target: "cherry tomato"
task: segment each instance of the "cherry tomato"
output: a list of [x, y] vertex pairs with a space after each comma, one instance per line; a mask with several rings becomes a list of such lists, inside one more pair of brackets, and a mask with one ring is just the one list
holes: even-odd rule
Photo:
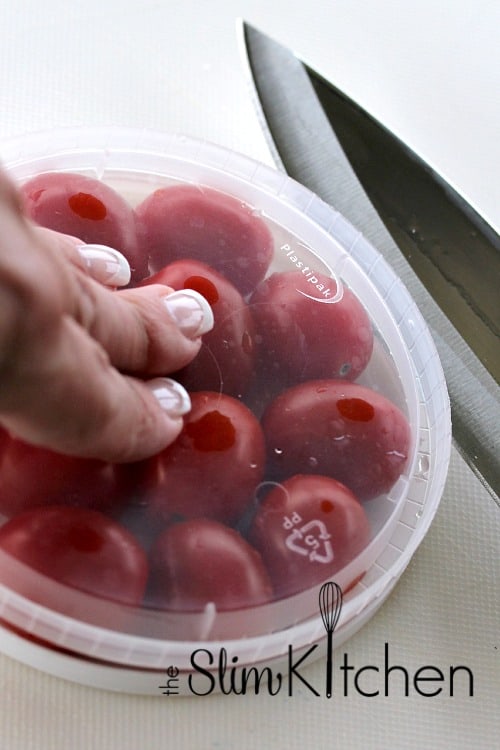
[[62, 504], [92, 508], [96, 510], [108, 510], [120, 504], [123, 493], [123, 489], [119, 467], [102, 461], [65, 456], [44, 448], [30, 445], [21, 440], [7, 437], [0, 453], [0, 513], [10, 517], [29, 509], [45, 505]]
[[288, 596], [319, 584], [342, 569], [365, 548], [370, 538], [370, 526], [363, 507], [353, 494], [342, 484], [328, 477], [309, 475], [295, 475], [270, 491], [261, 504], [255, 516], [248, 535], [249, 541], [260, 553], [272, 580], [276, 596]]
[[251, 297], [250, 303], [258, 334], [262, 343], [260, 356], [266, 372], [290, 385], [295, 383], [317, 378], [338, 378], [353, 380], [359, 376], [369, 361], [373, 346], [373, 333], [369, 316], [353, 292], [343, 285], [341, 298], [336, 301], [337, 285], [334, 280], [318, 273], [314, 273], [306, 266], [307, 274], [297, 271], [274, 273], [262, 282]]
[[236, 396], [241, 395], [246, 389], [254, 370], [255, 358], [254, 333], [254, 323], [249, 309], [238, 290], [220, 274], [201, 262], [190, 260], [180, 260], [170, 264], [149, 279], [145, 283], [160, 283], [170, 286], [176, 290], [191, 288], [202, 294], [211, 305], [214, 315], [214, 328], [204, 336], [202, 348], [196, 358], [186, 367], [174, 376], [190, 391], [208, 390], [219, 391]]
[[116, 522], [99, 512], [87, 509], [61, 506], [48, 506], [27, 511], [6, 522], [0, 529], [0, 549], [35, 570], [61, 583], [97, 596], [132, 605], [137, 605], [142, 602], [148, 575], [148, 564], [145, 554], [132, 535]]
[[264, 276], [271, 261], [273, 252], [273, 241], [271, 233], [265, 222], [255, 214], [252, 208], [233, 197], [214, 189], [189, 185], [177, 185], [156, 190], [136, 209], [141, 231], [143, 248], [149, 253], [152, 271], [157, 271], [172, 261], [184, 258], [199, 260], [206, 263], [225, 276], [244, 296], [252, 291]]
[[255, 490], [262, 478], [265, 461], [265, 448], [263, 435], [259, 422], [246, 406], [232, 397], [212, 392], [199, 392], [191, 394], [192, 409], [185, 419], [183, 431], [174, 443], [149, 461], [146, 466], [145, 494], [151, 513], [165, 522], [178, 518], [206, 517], [229, 523], [237, 521], [252, 499]]
[[52, 172], [38, 175], [21, 186], [21, 192], [24, 198], [25, 210], [28, 216], [39, 225], [80, 238], [83, 242], [103, 244], [114, 248], [122, 252], [130, 263], [133, 282], [142, 279], [147, 273], [147, 256], [139, 250], [134, 212], [124, 199], [109, 186], [96, 179], [77, 174]]
[[218, 610], [229, 610], [262, 604], [272, 599], [272, 587], [269, 577], [259, 554], [237, 531], [216, 521], [200, 518], [174, 524], [166, 529], [156, 541], [150, 556], [152, 576], [152, 598], [155, 605], [169, 609], [190, 611], [203, 609], [209, 602], [214, 603]]
[[377, 392], [357, 384], [334, 380], [318, 380], [301, 384], [289, 389], [276, 398], [265, 412], [262, 422], [267, 444], [270, 465], [273, 476], [286, 477], [298, 472], [331, 476], [349, 487], [360, 500], [367, 500], [390, 490], [404, 469], [408, 459], [411, 439], [410, 428], [405, 416], [392, 402]]

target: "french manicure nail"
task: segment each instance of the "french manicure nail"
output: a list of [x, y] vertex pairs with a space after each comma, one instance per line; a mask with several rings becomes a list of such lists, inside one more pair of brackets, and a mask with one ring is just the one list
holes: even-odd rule
[[170, 417], [175, 418], [181, 417], [189, 412], [191, 408], [191, 401], [188, 393], [181, 384], [174, 380], [169, 378], [156, 378], [147, 382], [146, 384], [158, 401], [161, 407]]
[[79, 245], [77, 248], [87, 267], [93, 278], [102, 283], [109, 286], [124, 286], [129, 283], [131, 276], [130, 266], [126, 258], [118, 251], [105, 245], [95, 244], [87, 244], [85, 245]]
[[210, 305], [204, 296], [194, 290], [188, 289], [173, 292], [164, 298], [165, 305], [170, 315], [174, 320], [181, 331], [184, 335], [190, 338], [194, 338], [200, 336], [209, 331], [213, 328], [214, 320], [212, 309]]

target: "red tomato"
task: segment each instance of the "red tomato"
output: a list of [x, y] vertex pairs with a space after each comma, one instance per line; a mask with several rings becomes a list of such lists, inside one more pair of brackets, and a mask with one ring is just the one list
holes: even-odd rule
[[341, 300], [334, 301], [338, 286], [334, 280], [318, 273], [311, 272], [306, 275], [300, 271], [274, 273], [262, 282], [251, 297], [250, 303], [258, 334], [262, 343], [260, 355], [265, 372], [289, 384], [317, 378], [339, 378], [353, 380], [364, 370], [371, 356], [373, 345], [373, 333], [369, 316], [355, 295], [344, 285]]
[[265, 498], [256, 514], [248, 535], [249, 541], [260, 553], [272, 580], [276, 596], [288, 596], [319, 584], [342, 569], [365, 548], [370, 538], [370, 526], [362, 505], [344, 485], [328, 477], [307, 475], [297, 475], [288, 479], [280, 486], [274, 488]]
[[148, 284], [155, 283], [165, 284], [176, 290], [189, 288], [197, 291], [203, 295], [211, 305], [214, 316], [214, 328], [203, 336], [202, 348], [196, 358], [175, 376], [190, 391], [208, 390], [219, 391], [235, 396], [242, 395], [254, 371], [255, 358], [254, 335], [254, 323], [249, 309], [238, 290], [224, 277], [203, 263], [192, 260], [181, 260], [172, 263], [144, 282]]
[[7, 430], [0, 425], [0, 462], [1, 462], [4, 449], [9, 444], [10, 440], [10, 436]]
[[166, 529], [157, 540], [151, 553], [152, 597], [155, 605], [169, 609], [190, 611], [203, 609], [209, 602], [213, 602], [218, 610], [229, 610], [262, 604], [272, 599], [272, 587], [269, 577], [258, 552], [236, 531], [216, 521], [201, 518], [174, 524]]
[[395, 405], [379, 393], [357, 384], [334, 380], [319, 380], [304, 383], [289, 389], [276, 398], [265, 412], [262, 422], [267, 444], [269, 460], [273, 476], [284, 478], [297, 472], [319, 474], [333, 477], [349, 487], [360, 500], [367, 500], [390, 490], [404, 469], [408, 458], [411, 439], [410, 428], [406, 418]]
[[263, 435], [259, 422], [246, 406], [231, 397], [211, 392], [192, 393], [192, 409], [185, 419], [183, 431], [174, 443], [149, 461], [146, 465], [145, 495], [152, 514], [167, 522], [180, 516], [184, 518], [207, 517], [230, 523], [238, 520], [252, 498], [255, 490], [262, 478], [265, 461], [265, 448]]
[[147, 273], [147, 256], [139, 250], [134, 212], [124, 199], [109, 186], [96, 179], [73, 173], [54, 173], [39, 174], [21, 187], [21, 192], [24, 197], [25, 211], [30, 218], [41, 226], [78, 237], [86, 243], [104, 244], [122, 252], [130, 263], [133, 282], [142, 279]]
[[184, 258], [196, 259], [206, 263], [225, 276], [244, 295], [252, 291], [264, 276], [271, 261], [273, 253], [273, 238], [265, 222], [255, 214], [252, 208], [235, 198], [213, 189], [190, 185], [177, 185], [156, 190], [135, 210], [139, 219], [143, 247], [150, 255], [151, 269], [156, 271], [173, 261]]
[[0, 513], [10, 517], [29, 509], [45, 505], [62, 504], [92, 508], [96, 510], [107, 510], [121, 503], [123, 486], [119, 467], [102, 461], [64, 456], [44, 448], [33, 446], [15, 438], [7, 438], [0, 453]]
[[[27, 511], [11, 519], [0, 528], [0, 549], [35, 570], [61, 583], [97, 596], [132, 605], [141, 604], [148, 575], [148, 564], [145, 554], [132, 535], [116, 522], [99, 512], [87, 509], [58, 506], [48, 506]], [[36, 590], [32, 597], [37, 599]]]

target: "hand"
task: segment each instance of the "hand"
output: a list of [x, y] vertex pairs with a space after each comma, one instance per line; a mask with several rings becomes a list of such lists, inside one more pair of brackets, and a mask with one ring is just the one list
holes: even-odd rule
[[138, 460], [158, 452], [175, 439], [182, 427], [182, 417], [190, 408], [189, 396], [180, 384], [164, 376], [181, 368], [195, 357], [201, 345], [201, 335], [213, 326], [212, 309], [201, 295], [188, 289], [177, 293], [162, 284], [115, 291], [107, 287], [127, 284], [130, 275], [125, 257], [111, 249], [84, 245], [77, 239], [32, 226], [23, 215], [17, 192], [4, 175], [0, 174], [0, 423], [20, 439], [67, 454], [119, 462]]

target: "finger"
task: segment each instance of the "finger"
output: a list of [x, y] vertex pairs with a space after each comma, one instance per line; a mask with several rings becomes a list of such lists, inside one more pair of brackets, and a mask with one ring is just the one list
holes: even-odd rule
[[[190, 409], [189, 396], [179, 383], [167, 378], [158, 378], [144, 382], [120, 374], [110, 363], [105, 351], [72, 320], [67, 317], [62, 323], [59, 331], [45, 342], [44, 351], [32, 349], [34, 360], [32, 368], [16, 379], [15, 387], [2, 393], [2, 424], [14, 434], [28, 442], [42, 445], [62, 453], [117, 462], [136, 461], [159, 452], [176, 438], [183, 426], [182, 416]], [[57, 388], [53, 387], [57, 377]]]
[[[114, 365], [119, 363], [122, 369], [139, 372], [142, 378], [166, 374], [183, 366], [196, 354], [201, 343], [200, 334], [212, 325], [213, 317], [207, 301], [191, 289], [173, 293], [169, 288], [159, 285], [121, 292], [111, 292], [83, 274], [65, 275], [64, 281], [78, 289], [62, 295], [53, 313], [43, 314], [49, 302], [55, 300], [54, 284], [36, 285], [30, 294], [24, 294], [16, 301], [23, 313], [15, 317], [18, 323], [9, 337], [9, 355], [4, 358], [0, 396], [1, 423], [13, 433], [28, 442], [42, 445], [67, 454], [116, 461], [135, 461], [160, 451], [176, 437], [182, 428], [182, 416], [189, 407], [189, 397], [179, 385], [163, 378], [147, 382], [120, 374]], [[22, 324], [27, 318], [31, 321], [29, 327]], [[79, 315], [70, 314], [72, 305]]]
[[78, 268], [86, 272], [95, 280], [105, 285], [113, 288], [126, 286], [131, 281], [131, 269], [128, 261], [122, 253], [111, 247], [100, 244], [87, 244], [78, 238], [41, 227], [36, 227], [35, 231], [44, 242], [52, 245]]
[[109, 354], [111, 361], [118, 369], [143, 376], [165, 375], [183, 367], [195, 357], [201, 345], [200, 337], [213, 326], [213, 315], [210, 305], [199, 293], [189, 290], [173, 293], [169, 286], [153, 285], [113, 293], [90, 277], [85, 263], [75, 246], [75, 239], [27, 223], [20, 214], [5, 213], [5, 236], [9, 238], [9, 244], [17, 249], [16, 257], [22, 259], [22, 263], [12, 261], [12, 254], [6, 251], [4, 261], [14, 263], [10, 273], [19, 277], [16, 283], [23, 286], [31, 308], [25, 311], [29, 319], [31, 332], [39, 328], [39, 334], [42, 338], [48, 325], [62, 315], [70, 315], [88, 331], [89, 335], [97, 340]]
[[85, 245], [78, 245], [76, 249], [79, 253], [84, 262], [88, 272], [95, 280], [105, 285], [112, 287], [119, 287], [128, 285], [131, 279], [131, 271], [129, 263], [123, 254], [116, 250], [105, 245], [91, 244]]
[[[124, 299], [87, 278], [85, 282], [102, 301], [92, 307], [91, 315], [99, 314], [95, 326], [108, 344], [108, 350], [73, 317], [67, 314], [60, 316], [44, 327], [35, 326], [16, 340], [4, 369], [0, 397], [1, 423], [14, 434], [30, 443], [40, 444], [63, 453], [114, 461], [135, 461], [160, 451], [176, 437], [182, 428], [182, 416], [190, 408], [189, 397], [182, 387], [167, 378], [151, 379], [151, 375], [165, 375], [186, 363], [199, 348], [200, 338], [189, 339], [182, 330], [196, 336], [200, 329], [200, 318], [192, 313], [183, 317], [186, 300], [198, 304], [197, 295], [189, 290], [169, 294], [168, 288], [159, 286], [127, 291]], [[120, 374], [112, 362], [111, 353], [118, 360], [129, 365], [128, 370], [138, 367], [143, 377], [149, 375], [148, 382]], [[170, 313], [165, 305], [164, 296], [169, 299]], [[206, 324], [201, 312], [201, 327]], [[180, 307], [174, 300], [181, 297]]]
[[[169, 287], [161, 285], [150, 285], [135, 289], [122, 290], [114, 294], [90, 277], [76, 239], [46, 230], [36, 230], [43, 245], [46, 259], [55, 274], [53, 284], [38, 284], [37, 289], [44, 298], [42, 305], [46, 307], [54, 302], [54, 285], [64, 296], [58, 308], [74, 317], [107, 351], [112, 362], [118, 369], [143, 376], [168, 374], [182, 368], [196, 356], [201, 345], [200, 337], [213, 327], [213, 312], [205, 298], [197, 292], [190, 290], [175, 292]], [[70, 261], [65, 274], [61, 274], [60, 254]]]
[[180, 369], [190, 362], [198, 352], [201, 345], [201, 336], [211, 330], [214, 321], [212, 309], [206, 299], [194, 290], [174, 291], [162, 285], [152, 285], [113, 293], [83, 277], [75, 302], [74, 317], [107, 352], [113, 365], [122, 371], [143, 376], [164, 375]]

